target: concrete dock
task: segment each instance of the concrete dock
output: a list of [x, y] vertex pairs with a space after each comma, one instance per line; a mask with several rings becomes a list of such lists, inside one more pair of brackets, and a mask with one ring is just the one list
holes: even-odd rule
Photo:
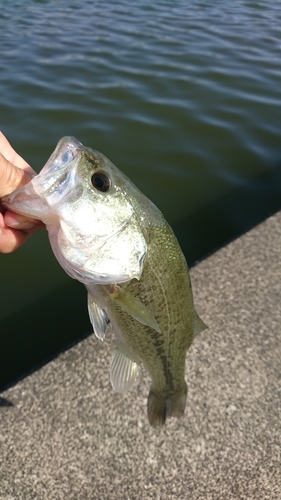
[[0, 500], [133, 500], [137, 499], [244, 500], [281, 500], [281, 391], [281, 216], [280, 212], [204, 260], [191, 270], [194, 298], [198, 312], [209, 328], [198, 336], [187, 354], [186, 379], [189, 388], [185, 416], [180, 419], [169, 419], [164, 428], [150, 428], [146, 415], [146, 406], [150, 380], [143, 369], [135, 388], [125, 395], [114, 393], [109, 380], [109, 367], [113, 342], [111, 338], [101, 342], [91, 335], [0, 395]]

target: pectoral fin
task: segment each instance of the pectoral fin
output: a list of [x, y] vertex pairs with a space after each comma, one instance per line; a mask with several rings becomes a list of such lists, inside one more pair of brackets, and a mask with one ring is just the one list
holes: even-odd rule
[[146, 305], [141, 301], [130, 293], [123, 289], [117, 285], [113, 285], [115, 286], [108, 288], [108, 292], [107, 292], [111, 299], [115, 301], [119, 306], [138, 321], [143, 324], [150, 327], [155, 330], [159, 333], [161, 332], [160, 328], [153, 315]]
[[117, 349], [116, 349], [111, 363], [110, 370], [110, 378], [113, 389], [118, 392], [124, 392], [128, 391], [132, 388], [139, 373], [140, 367], [139, 365], [131, 360]]
[[108, 318], [105, 312], [94, 300], [91, 294], [89, 292], [88, 294], [88, 309], [90, 320], [92, 324], [94, 332], [97, 338], [101, 340], [103, 340], [106, 332], [107, 326], [109, 322]]

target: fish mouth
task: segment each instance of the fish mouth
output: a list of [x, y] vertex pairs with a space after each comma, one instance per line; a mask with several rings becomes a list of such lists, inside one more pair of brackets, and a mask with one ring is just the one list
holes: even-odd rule
[[51, 156], [39, 174], [33, 177], [30, 182], [2, 198], [1, 202], [5, 208], [19, 214], [24, 216], [41, 220], [46, 224], [54, 224], [57, 218], [53, 207], [58, 203], [75, 187], [76, 181], [76, 169], [71, 167], [71, 165], [84, 147], [78, 140], [70, 136], [68, 136], [61, 139]]
[[7, 209], [24, 216], [44, 221], [49, 217], [44, 217], [44, 213], [47, 216], [49, 215], [50, 209], [45, 199], [40, 197], [34, 188], [31, 180], [29, 183], [19, 188], [8, 195], [4, 196], [1, 200], [2, 205]]
[[[73, 137], [68, 136], [61, 139], [58, 143], [54, 151], [39, 174], [32, 179], [34, 190], [41, 196], [49, 198], [56, 194], [59, 202], [62, 198], [65, 190], [68, 191], [71, 186], [68, 186], [70, 180], [72, 180], [72, 187], [76, 179], [75, 180], [73, 173], [75, 161], [81, 152], [85, 148], [78, 140]], [[52, 204], [56, 201], [52, 199]]]
[[40, 175], [44, 175], [48, 173], [54, 177], [55, 173], [68, 166], [77, 156], [81, 151], [85, 149], [82, 143], [75, 138], [71, 136], [67, 136], [60, 139], [55, 149], [40, 172]]

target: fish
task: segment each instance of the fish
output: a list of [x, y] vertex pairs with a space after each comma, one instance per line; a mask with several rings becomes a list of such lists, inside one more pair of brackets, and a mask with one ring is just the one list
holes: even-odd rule
[[164, 425], [167, 417], [179, 417], [184, 414], [187, 395], [187, 385], [185, 379], [185, 366], [186, 352], [197, 334], [207, 328], [195, 310], [188, 266], [179, 244], [171, 228], [158, 208], [103, 154], [85, 146], [74, 137], [68, 136], [61, 139], [43, 169], [28, 183], [3, 198], [2, 202], [6, 208], [25, 216], [40, 219], [46, 226], [54, 255], [68, 275], [84, 284], [88, 292], [88, 310], [94, 333], [102, 341], [108, 331], [113, 330], [115, 337], [115, 347], [110, 367], [110, 378], [113, 389], [121, 393], [131, 390], [137, 379], [142, 365], [148, 371], [151, 383], [147, 404], [147, 414], [149, 422], [152, 426]]

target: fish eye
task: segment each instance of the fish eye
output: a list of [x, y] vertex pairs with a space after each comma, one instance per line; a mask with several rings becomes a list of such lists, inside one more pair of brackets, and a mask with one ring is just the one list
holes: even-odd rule
[[111, 183], [110, 178], [104, 173], [100, 172], [96, 172], [92, 175], [91, 180], [91, 182], [93, 186], [94, 187], [99, 191], [105, 192], [108, 191], [111, 185]]

